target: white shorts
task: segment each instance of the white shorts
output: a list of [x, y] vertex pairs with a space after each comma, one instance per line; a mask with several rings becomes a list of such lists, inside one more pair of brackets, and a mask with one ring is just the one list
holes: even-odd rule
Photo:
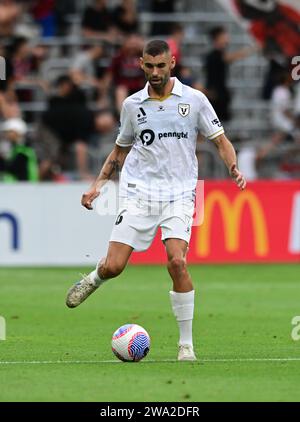
[[144, 251], [149, 248], [156, 234], [158, 227], [161, 227], [162, 233], [162, 242], [169, 238], [176, 238], [184, 240], [189, 243], [191, 235], [194, 209], [194, 201], [191, 199], [182, 199], [175, 201], [151, 201], [135, 198], [123, 199], [110, 239], [112, 241], [123, 243], [133, 247], [137, 251]]

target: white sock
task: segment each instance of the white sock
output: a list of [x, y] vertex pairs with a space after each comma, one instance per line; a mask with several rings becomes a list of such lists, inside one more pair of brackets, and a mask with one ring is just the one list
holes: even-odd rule
[[194, 290], [185, 293], [181, 293], [170, 291], [170, 298], [173, 312], [178, 323], [180, 336], [179, 341], [179, 345], [188, 344], [193, 346], [192, 332], [192, 328], [194, 305]]
[[97, 268], [91, 272], [90, 275], [91, 279], [96, 283], [94, 284], [100, 284], [101, 280], [98, 275]]
[[95, 284], [99, 286], [106, 280], [101, 279], [99, 276], [98, 271], [98, 267], [99, 263], [98, 263], [95, 270], [93, 270], [90, 274], [90, 276], [95, 283]]

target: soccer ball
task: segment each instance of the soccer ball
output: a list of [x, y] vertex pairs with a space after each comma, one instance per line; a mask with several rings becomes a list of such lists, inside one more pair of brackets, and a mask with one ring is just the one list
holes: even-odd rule
[[125, 362], [137, 362], [144, 358], [148, 354], [150, 347], [150, 337], [146, 330], [142, 327], [138, 325], [134, 324], [126, 324], [117, 329], [114, 333], [112, 337], [112, 350], [116, 357]]

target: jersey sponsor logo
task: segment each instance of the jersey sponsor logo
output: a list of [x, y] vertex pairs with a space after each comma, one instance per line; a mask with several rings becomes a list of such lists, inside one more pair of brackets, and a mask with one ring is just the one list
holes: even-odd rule
[[[163, 138], [175, 138], [179, 140], [184, 139], [188, 139], [190, 133], [186, 132], [161, 132], [157, 134], [159, 141]], [[149, 129], [144, 129], [139, 136], [143, 144], [144, 145], [148, 146], [152, 144], [155, 138], [155, 134], [153, 130]]]
[[220, 121], [218, 120], [220, 119], [215, 119], [211, 121], [213, 125], [217, 125], [218, 127], [222, 127], [222, 125]]
[[179, 104], [178, 105], [178, 111], [181, 116], [184, 117], [188, 116], [190, 112], [190, 104], [185, 104], [181, 103]]
[[147, 146], [152, 144], [155, 138], [155, 132], [149, 129], [145, 129], [147, 130], [143, 130], [140, 135], [140, 138], [143, 144]]
[[158, 112], [165, 111], [165, 110], [164, 106], [160, 105], [158, 108], [157, 112], [158, 110]]
[[136, 115], [138, 116], [137, 117], [138, 125], [143, 124], [147, 122], [147, 116], [145, 111], [141, 106], [139, 109], [140, 113]]
[[158, 136], [159, 140], [163, 138], [177, 138], [178, 140], [183, 139], [188, 139], [188, 132], [166, 132], [162, 133], [158, 133]]

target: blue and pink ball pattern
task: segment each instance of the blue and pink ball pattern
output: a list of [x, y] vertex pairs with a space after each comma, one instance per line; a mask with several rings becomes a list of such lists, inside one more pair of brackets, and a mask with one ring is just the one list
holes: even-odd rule
[[148, 334], [144, 328], [135, 324], [127, 324], [122, 326], [113, 334], [112, 341], [112, 350], [115, 355], [121, 360], [125, 362], [137, 362], [144, 358], [148, 354], [150, 347], [150, 338]]

